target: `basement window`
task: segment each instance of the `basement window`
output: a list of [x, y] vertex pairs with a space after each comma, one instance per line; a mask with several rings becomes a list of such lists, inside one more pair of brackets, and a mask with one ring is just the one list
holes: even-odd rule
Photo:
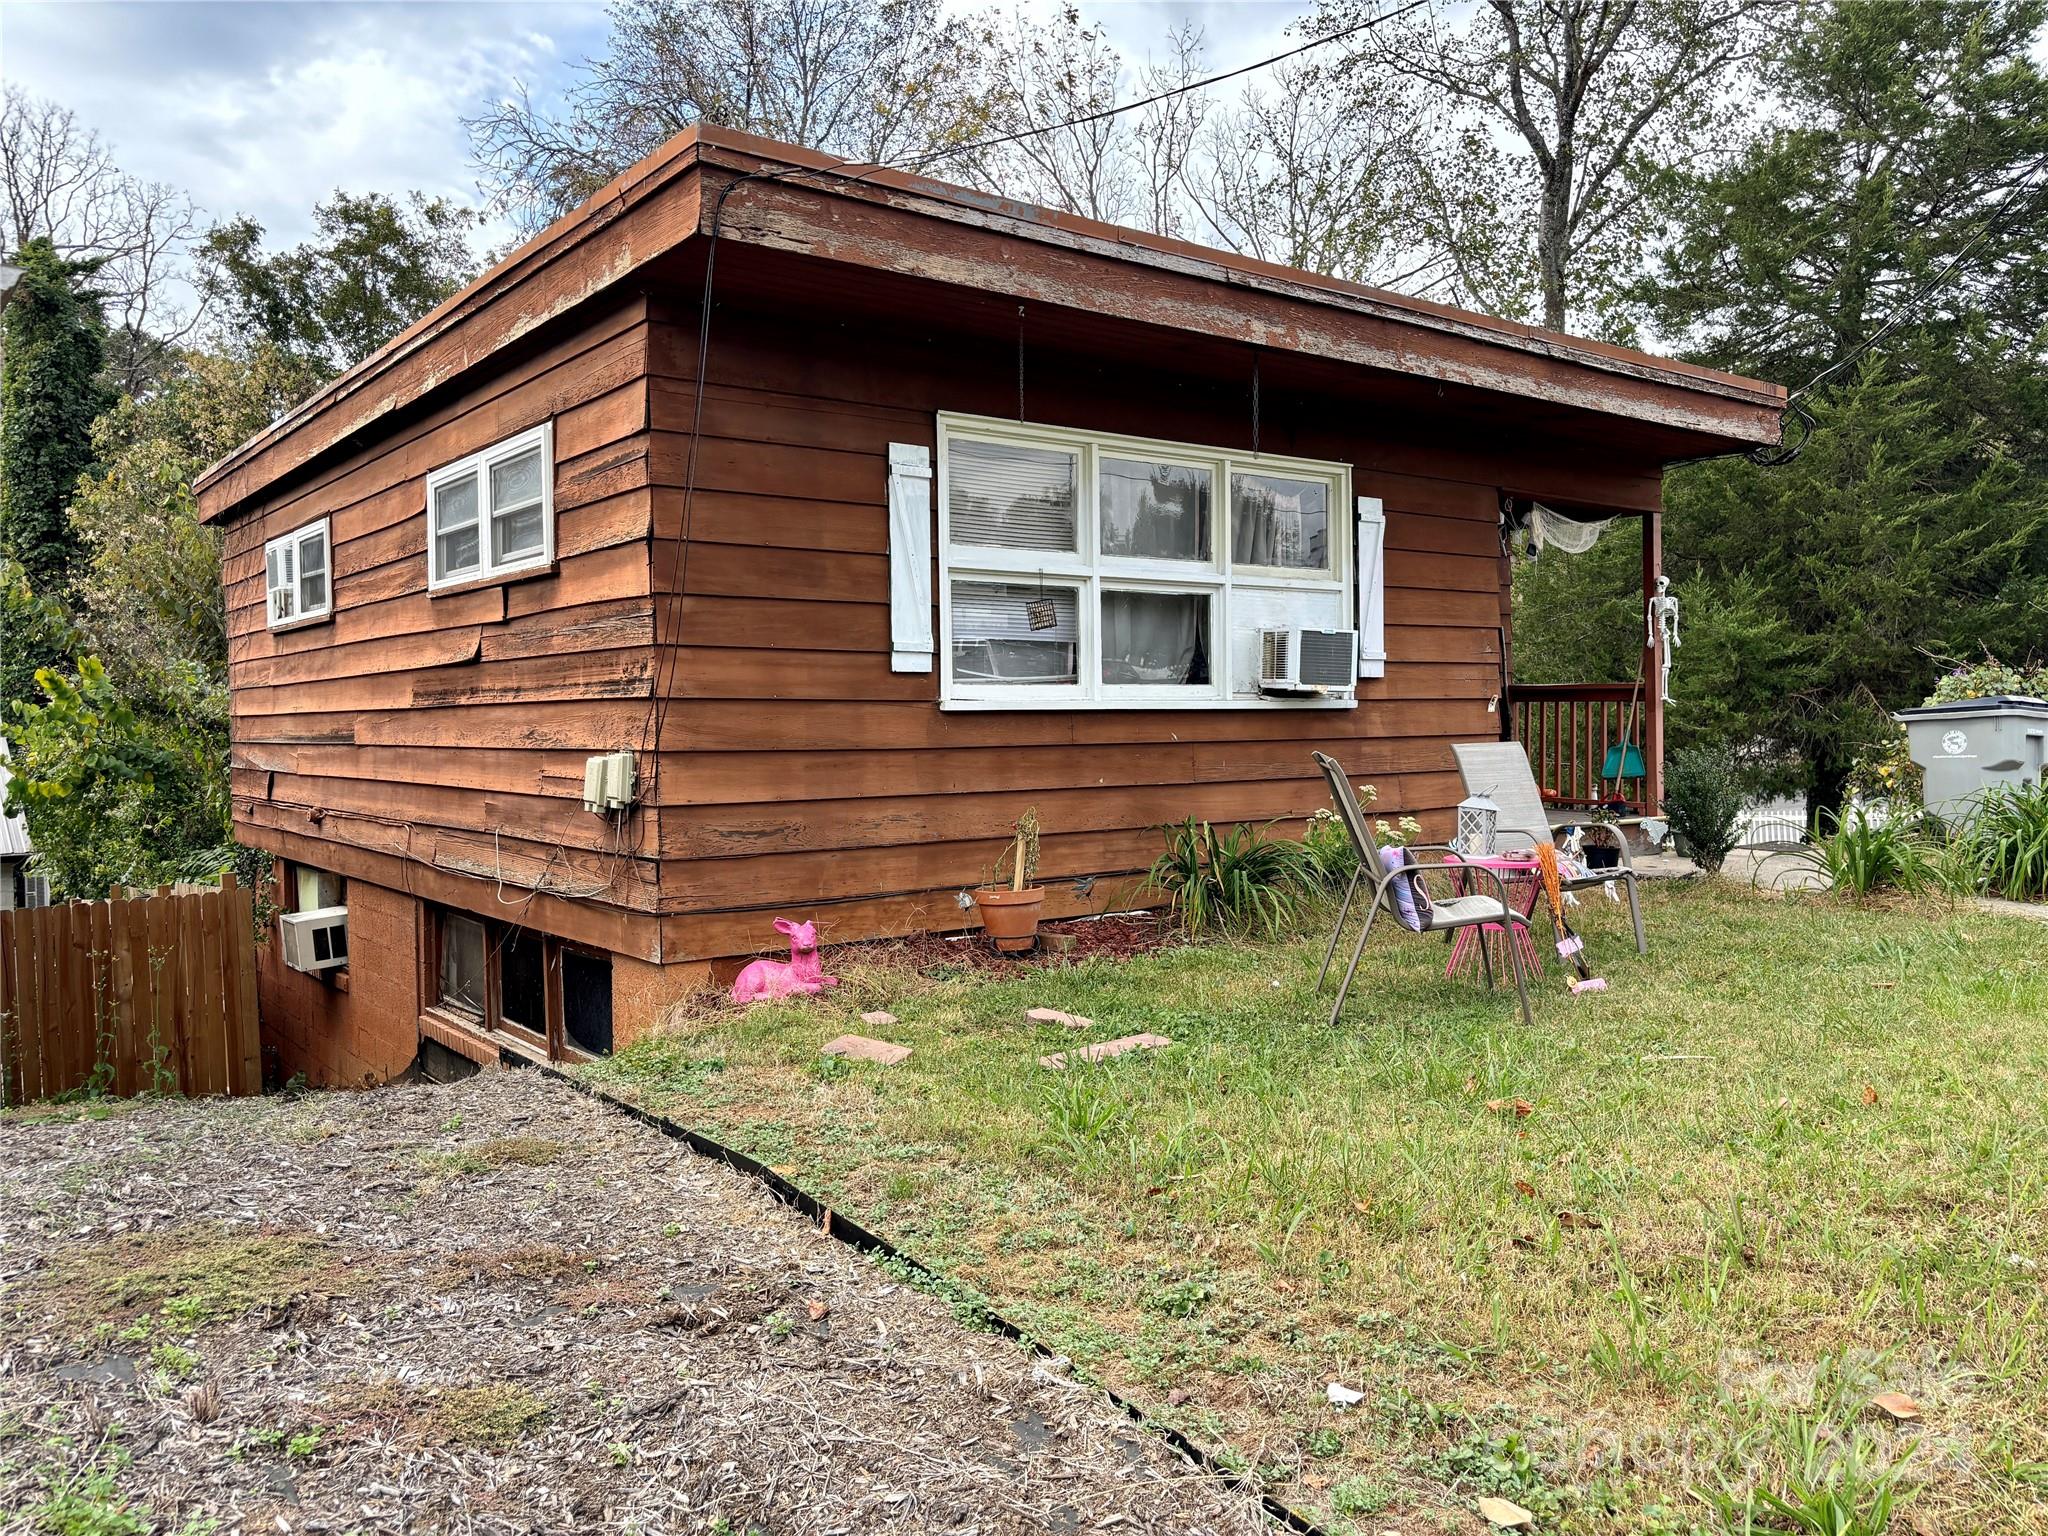
[[553, 441], [550, 421], [430, 473], [427, 478], [429, 589], [503, 577], [550, 565], [553, 559]]
[[328, 617], [332, 608], [330, 525], [325, 518], [265, 543], [266, 606], [268, 627], [278, 628]]
[[528, 928], [437, 908], [430, 909], [433, 946], [431, 973], [436, 979], [434, 1010], [468, 1026], [500, 1034], [529, 1053], [553, 1059], [577, 1059], [609, 1055], [612, 1047], [611, 956]]

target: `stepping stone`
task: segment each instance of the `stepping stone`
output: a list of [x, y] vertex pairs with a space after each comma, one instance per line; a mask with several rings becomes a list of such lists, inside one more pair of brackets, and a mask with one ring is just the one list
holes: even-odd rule
[[1071, 1029], [1080, 1030], [1093, 1027], [1093, 1020], [1083, 1016], [1073, 1015], [1057, 1009], [1038, 1007], [1027, 1010], [1026, 1018], [1037, 1023], [1058, 1024]]
[[899, 1022], [898, 1017], [892, 1013], [880, 1010], [863, 1012], [860, 1021], [871, 1027], [885, 1028]]
[[836, 1038], [822, 1047], [822, 1054], [866, 1061], [886, 1066], [899, 1064], [910, 1057], [912, 1051], [910, 1047], [857, 1035], [847, 1034]]
[[1064, 1070], [1070, 1058], [1081, 1061], [1093, 1062], [1116, 1056], [1132, 1050], [1164, 1048], [1172, 1043], [1169, 1038], [1148, 1032], [1080, 1047], [1072, 1052], [1055, 1053], [1039, 1058], [1039, 1065], [1055, 1070]]

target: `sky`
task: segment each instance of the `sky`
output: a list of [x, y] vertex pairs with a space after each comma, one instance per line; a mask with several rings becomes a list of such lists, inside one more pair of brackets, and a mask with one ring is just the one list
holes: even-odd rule
[[[441, 3], [347, 0], [156, 0], [0, 0], [0, 78], [71, 108], [110, 143], [123, 170], [182, 188], [212, 217], [251, 214], [282, 245], [311, 233], [311, 208], [337, 188], [478, 198], [462, 119], [521, 80], [546, 100], [567, 81], [576, 62], [603, 49], [604, 7], [596, 0], [447, 0]], [[1212, 73], [1281, 51], [1285, 27], [1306, 6], [1293, 0], [1083, 0], [1083, 15], [1100, 22], [1128, 61], [1141, 61], [1179, 20], [1192, 19], [1205, 30]], [[502, 245], [509, 231], [498, 227], [479, 237], [483, 246]]]

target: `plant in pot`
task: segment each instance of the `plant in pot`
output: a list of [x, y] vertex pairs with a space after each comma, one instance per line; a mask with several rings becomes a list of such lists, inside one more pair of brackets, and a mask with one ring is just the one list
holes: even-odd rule
[[1018, 818], [1010, 843], [996, 861], [989, 881], [972, 895], [984, 927], [1000, 952], [1022, 953], [1035, 945], [1044, 890], [1033, 883], [1037, 870], [1039, 851], [1039, 823], [1035, 806]]
[[1593, 828], [1607, 829], [1586, 837], [1583, 843], [1583, 856], [1587, 870], [1607, 870], [1619, 868], [1622, 858], [1620, 841], [1625, 834], [1620, 829], [1616, 804], [1594, 806], [1588, 813], [1589, 831]]

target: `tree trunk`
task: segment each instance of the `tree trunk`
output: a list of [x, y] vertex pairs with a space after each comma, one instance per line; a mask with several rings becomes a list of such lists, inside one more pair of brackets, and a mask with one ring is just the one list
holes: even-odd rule
[[[1833, 827], [1841, 815], [1847, 799], [1847, 783], [1851, 764], [1828, 755], [1816, 759], [1813, 764], [1813, 775], [1806, 797], [1807, 822], [1810, 827], [1818, 825]], [[1823, 812], [1827, 814], [1825, 822], [1818, 821]]]
[[1562, 331], [1566, 324], [1566, 254], [1570, 193], [1570, 159], [1560, 153], [1553, 173], [1545, 177], [1540, 205], [1537, 250], [1543, 309], [1542, 324], [1548, 329]]

